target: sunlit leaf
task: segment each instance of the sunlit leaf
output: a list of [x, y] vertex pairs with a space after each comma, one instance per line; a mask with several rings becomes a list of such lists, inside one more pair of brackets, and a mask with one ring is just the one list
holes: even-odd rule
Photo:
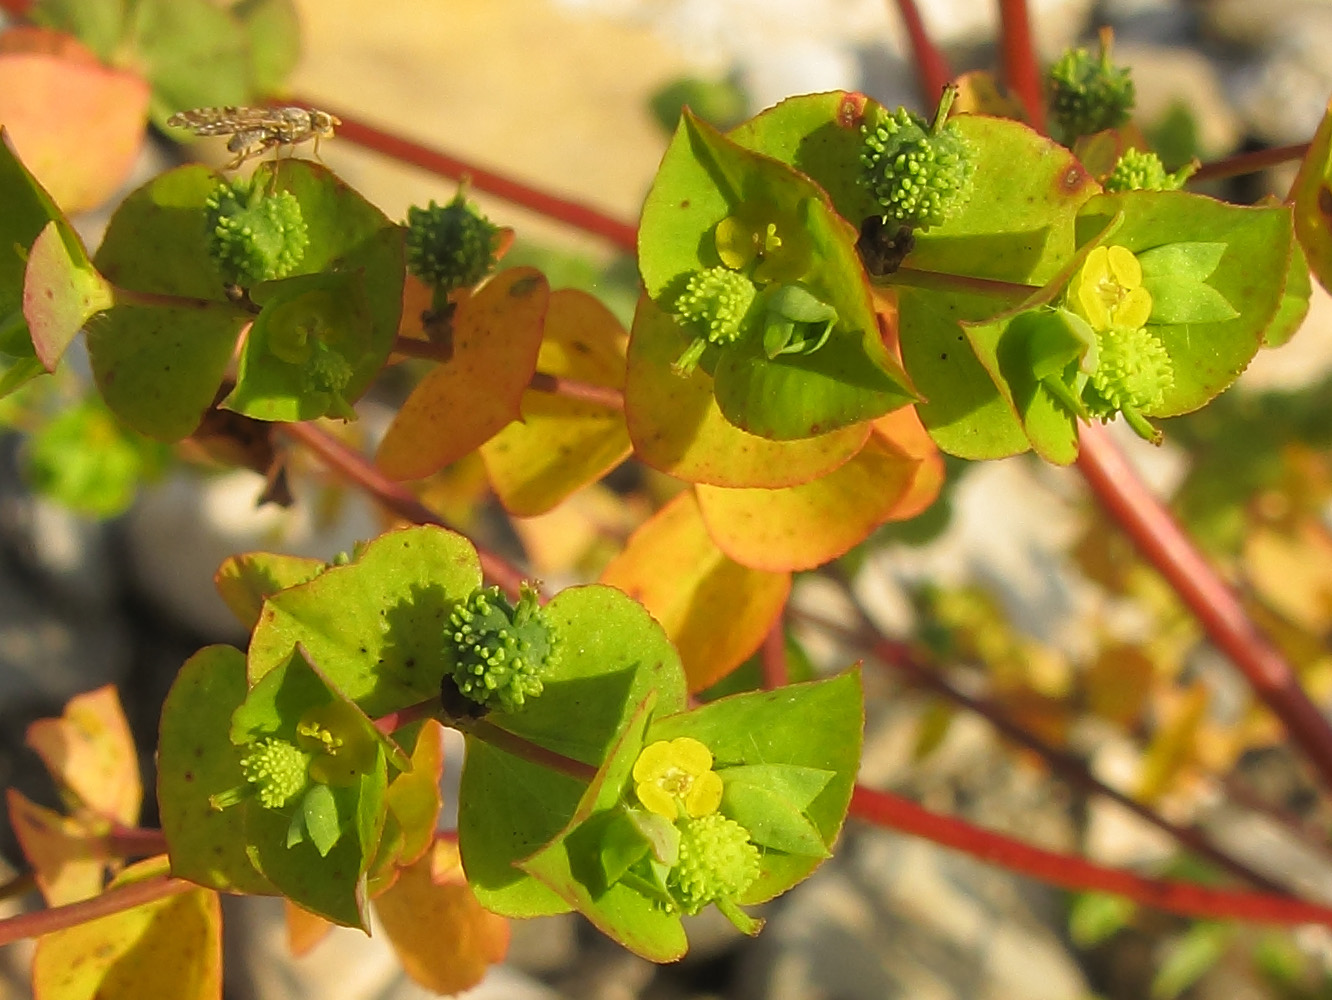
[[105, 849], [103, 837], [109, 826], [105, 821], [98, 823], [72, 816], [66, 816], [32, 802], [17, 790], [7, 789], [8, 818], [14, 833], [29, 863], [48, 906], [57, 906], [93, 897], [102, 890], [105, 868], [110, 859]]
[[25, 742], [40, 756], [63, 793], [75, 803], [97, 814], [129, 826], [137, 825], [142, 796], [137, 750], [114, 687], [109, 685], [77, 696], [68, 701], [61, 718], [37, 720], [29, 726]]
[[24, 286], [24, 316], [27, 321], [37, 355], [49, 371], [53, 371], [69, 344], [91, 317], [112, 305], [113, 296], [111, 288], [92, 266], [78, 237], [71, 227], [60, 219], [48, 224], [30, 248]]
[[790, 574], [746, 568], [723, 553], [708, 533], [697, 501], [691, 491], [683, 492], [636, 531], [620, 554], [605, 568], [600, 581], [620, 589], [642, 603], [663, 626], [679, 650], [691, 691], [702, 690], [733, 670], [758, 648], [785, 605], [790, 586]]
[[277, 592], [312, 580], [327, 568], [328, 564], [322, 559], [266, 553], [249, 553], [229, 557], [221, 566], [215, 575], [214, 582], [225, 603], [245, 628], [252, 630], [258, 622], [264, 600]]

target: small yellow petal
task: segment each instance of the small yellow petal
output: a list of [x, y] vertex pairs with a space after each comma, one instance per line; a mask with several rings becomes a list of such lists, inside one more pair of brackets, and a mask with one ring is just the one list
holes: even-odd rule
[[1108, 248], [1107, 253], [1107, 261], [1109, 273], [1117, 283], [1127, 289], [1137, 288], [1141, 285], [1142, 277], [1141, 266], [1133, 253], [1123, 246], [1116, 245]]
[[710, 772], [713, 760], [712, 753], [705, 744], [691, 737], [680, 737], [671, 741], [672, 761], [674, 765], [692, 776], [697, 776]]
[[672, 765], [673, 753], [669, 741], [657, 741], [643, 749], [635, 762], [632, 772], [634, 780], [639, 783], [657, 780]]
[[1114, 310], [1114, 321], [1116, 325], [1134, 329], [1145, 326], [1150, 316], [1152, 309], [1152, 301], [1150, 293], [1145, 288], [1138, 286], [1129, 290], [1125, 298]]
[[1105, 246], [1098, 246], [1089, 253], [1080, 271], [1078, 280], [1081, 285], [1095, 285], [1109, 276], [1108, 251]]
[[1093, 282], [1085, 282], [1078, 286], [1076, 302], [1077, 310], [1094, 330], [1104, 329], [1109, 323], [1108, 311], [1103, 298]]
[[757, 257], [756, 233], [752, 226], [734, 216], [728, 216], [718, 223], [714, 232], [714, 242], [719, 257], [724, 265], [734, 270], [742, 270]]
[[637, 785], [636, 790], [638, 798], [645, 808], [651, 812], [673, 821], [677, 818], [679, 810], [675, 798], [655, 783], [645, 782]]
[[693, 781], [684, 801], [686, 811], [691, 817], [698, 818], [715, 812], [719, 806], [723, 795], [723, 783], [721, 778], [716, 772], [708, 770]]

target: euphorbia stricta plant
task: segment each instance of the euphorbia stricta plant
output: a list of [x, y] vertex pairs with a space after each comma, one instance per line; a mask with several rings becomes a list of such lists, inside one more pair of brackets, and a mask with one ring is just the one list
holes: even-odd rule
[[[1327, 188], [1326, 126], [1305, 162], [1296, 205], [1238, 207], [1182, 189], [1195, 167], [1167, 171], [1127, 125], [1133, 87], [1104, 44], [1099, 56], [1070, 52], [1049, 76], [1055, 140], [986, 106], [983, 86], [949, 86], [926, 116], [848, 91], [793, 97], [723, 133], [685, 109], [648, 194], [635, 241], [642, 289], [629, 333], [589, 294], [552, 288], [536, 268], [498, 268], [512, 238], [460, 192], [393, 222], [323, 165], [283, 156], [240, 178], [191, 164], [158, 175], [122, 201], [93, 255], [10, 148], [0, 149], [0, 244], [0, 316], [6, 393], [55, 365], [82, 330], [101, 402], [128, 432], [168, 443], [209, 433], [262, 439], [255, 464], [277, 481], [272, 429], [304, 442], [411, 521], [330, 562], [262, 553], [235, 556], [218, 571], [218, 588], [250, 635], [247, 647], [208, 646], [183, 665], [161, 715], [157, 792], [170, 871], [206, 926], [216, 927], [215, 891], [283, 896], [320, 920], [367, 929], [371, 904], [417, 977], [438, 989], [468, 986], [503, 949], [493, 918], [578, 911], [628, 948], [660, 962], [685, 954], [685, 918], [713, 905], [748, 935], [763, 923], [746, 909], [789, 890], [829, 856], [852, 801], [864, 717], [859, 669], [773, 688], [690, 702], [745, 661], [779, 625], [793, 572], [821, 567], [863, 543], [880, 524], [920, 514], [942, 487], [942, 453], [977, 460], [1033, 451], [1056, 464], [1076, 460], [1083, 426], [1120, 417], [1144, 439], [1161, 441], [1157, 420], [1200, 408], [1229, 386], [1261, 347], [1284, 341], [1308, 305], [1304, 249], [1324, 277], [1328, 238], [1313, 209]], [[546, 594], [522, 572], [438, 522], [405, 488], [478, 451], [501, 502], [515, 515], [543, 514], [632, 455], [683, 484], [605, 567], [601, 582]], [[52, 904], [97, 894], [102, 870], [74, 884], [56, 876], [77, 848], [137, 822], [137, 802], [109, 807], [82, 789], [72, 818], [46, 816], [24, 801], [15, 821]], [[388, 366], [409, 357], [429, 364], [380, 443], [377, 469], [304, 421], [348, 419]], [[148, 932], [124, 914], [99, 934], [71, 926], [46, 937], [36, 965], [48, 985], [68, 948], [99, 945], [106, 976]], [[456, 830], [439, 831], [440, 725], [459, 729], [468, 740]], [[437, 958], [410, 916], [441, 913], [432, 935], [477, 943]], [[123, 871], [115, 893], [169, 884], [157, 866]], [[217, 433], [224, 411], [244, 420]]]

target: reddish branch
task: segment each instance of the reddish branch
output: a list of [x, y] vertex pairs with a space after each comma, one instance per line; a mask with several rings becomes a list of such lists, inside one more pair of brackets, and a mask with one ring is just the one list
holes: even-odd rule
[[[369, 493], [391, 512], [407, 521], [418, 524], [432, 524], [448, 528], [445, 521], [423, 504], [410, 490], [387, 477], [362, 455], [311, 423], [277, 423], [275, 427], [313, 452], [335, 473]], [[483, 573], [513, 596], [518, 594], [523, 577], [517, 568], [504, 559], [476, 545]]]
[[1044, 102], [1040, 69], [1036, 58], [1026, 0], [1000, 0], [1001, 32], [1001, 45], [1004, 79], [1009, 91], [1024, 105], [1030, 126], [1043, 134], [1046, 128]]
[[770, 690], [784, 687], [789, 681], [789, 672], [785, 641], [784, 618], [780, 615], [765, 637], [761, 650], [761, 662], [764, 688]]
[[1079, 891], [1098, 890], [1123, 896], [1138, 903], [1187, 916], [1239, 920], [1256, 923], [1286, 924], [1317, 923], [1332, 925], [1332, 907], [1267, 893], [1213, 889], [1190, 883], [1148, 878], [1098, 865], [1081, 858], [1039, 848], [978, 827], [961, 820], [933, 813], [904, 798], [856, 786], [851, 801], [850, 814], [878, 825], [918, 836], [1048, 883]]
[[1197, 618], [1210, 639], [1240, 669], [1259, 698], [1281, 719], [1293, 741], [1304, 751], [1328, 788], [1332, 788], [1332, 726], [1309, 698], [1289, 665], [1250, 620], [1239, 600], [1187, 538], [1166, 509], [1150, 493], [1102, 428], [1097, 426], [1083, 426], [1078, 466], [1091, 490], [1116, 524], [1129, 535], [1145, 558], [1158, 570]]
[[896, 5], [907, 31], [916, 67], [918, 84], [926, 104], [937, 101], [947, 83], [952, 79], [952, 72], [946, 60], [940, 51], [933, 43], [926, 31], [915, 0], [896, 0]]
[[61, 930], [171, 896], [201, 888], [193, 883], [168, 876], [159, 876], [124, 886], [109, 889], [91, 899], [20, 915], [0, 921], [0, 946]]
[[[335, 111], [341, 120], [338, 135], [362, 146], [452, 180], [468, 178], [472, 187], [602, 238], [623, 250], [634, 254], [637, 248], [637, 231], [636, 227], [576, 201], [556, 196], [525, 183], [370, 125], [342, 111]], [[320, 102], [308, 102], [298, 98], [297, 103], [329, 109]]]
[[1300, 143], [1235, 155], [1204, 165], [1190, 177], [1190, 181], [1205, 181], [1238, 176], [1259, 171], [1286, 162], [1302, 159], [1311, 147], [1309, 142]]

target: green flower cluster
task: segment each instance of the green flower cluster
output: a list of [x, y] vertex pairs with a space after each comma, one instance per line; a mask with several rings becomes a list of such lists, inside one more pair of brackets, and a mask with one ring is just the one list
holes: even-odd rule
[[717, 811], [696, 818], [684, 817], [675, 824], [680, 832], [678, 861], [668, 876], [668, 888], [684, 913], [694, 915], [710, 903], [734, 900], [749, 888], [759, 875], [759, 850], [744, 827]]
[[244, 287], [288, 276], [302, 262], [309, 241], [308, 231], [299, 202], [289, 191], [269, 192], [262, 181], [237, 177], [232, 182], [220, 181], [205, 203], [208, 251], [227, 282]]
[[252, 786], [262, 806], [267, 809], [280, 809], [303, 791], [308, 783], [309, 756], [291, 743], [280, 739], [264, 738], [253, 744], [240, 764], [246, 780]]
[[970, 145], [955, 124], [946, 122], [948, 111], [956, 95], [955, 88], [948, 88], [932, 124], [901, 107], [880, 125], [862, 125], [862, 182], [874, 197], [885, 221], [890, 219], [904, 225], [926, 230], [943, 222], [965, 204], [970, 195], [975, 166]]
[[474, 286], [491, 271], [495, 263], [499, 229], [466, 200], [460, 190], [451, 202], [441, 207], [432, 200], [427, 208], [409, 207], [407, 215], [406, 251], [408, 270], [431, 286], [441, 296], [457, 289]]
[[1127, 122], [1135, 101], [1135, 90], [1128, 68], [1115, 66], [1110, 62], [1111, 37], [1103, 33], [1099, 55], [1093, 56], [1084, 48], [1069, 49], [1051, 68], [1047, 77], [1052, 122], [1063, 140], [1070, 143], [1078, 137], [1117, 127]]
[[540, 695], [543, 689], [542, 676], [560, 657], [561, 644], [555, 624], [541, 608], [534, 588], [524, 584], [520, 598], [516, 605], [509, 602], [498, 587], [479, 588], [465, 601], [454, 607], [445, 631], [445, 643], [454, 663], [445, 680], [451, 680], [463, 696], [487, 708], [513, 712], [522, 708], [527, 699]]
[[1144, 327], [1112, 327], [1098, 333], [1098, 362], [1083, 396], [1083, 400], [1091, 414], [1105, 421], [1118, 412], [1147, 409], [1160, 404], [1166, 390], [1173, 386], [1173, 365], [1162, 342]]
[[735, 342], [743, 334], [743, 323], [757, 293], [755, 284], [741, 272], [718, 266], [690, 273], [685, 289], [675, 301], [674, 313], [695, 336], [686, 350], [673, 365], [677, 374], [686, 375], [696, 367], [701, 356], [709, 344], [721, 346]]
[[1129, 148], [1119, 159], [1102, 185], [1107, 192], [1117, 192], [1135, 190], [1166, 191], [1180, 189], [1197, 168], [1196, 163], [1189, 164], [1172, 173], [1167, 171], [1159, 157], [1155, 153]]

